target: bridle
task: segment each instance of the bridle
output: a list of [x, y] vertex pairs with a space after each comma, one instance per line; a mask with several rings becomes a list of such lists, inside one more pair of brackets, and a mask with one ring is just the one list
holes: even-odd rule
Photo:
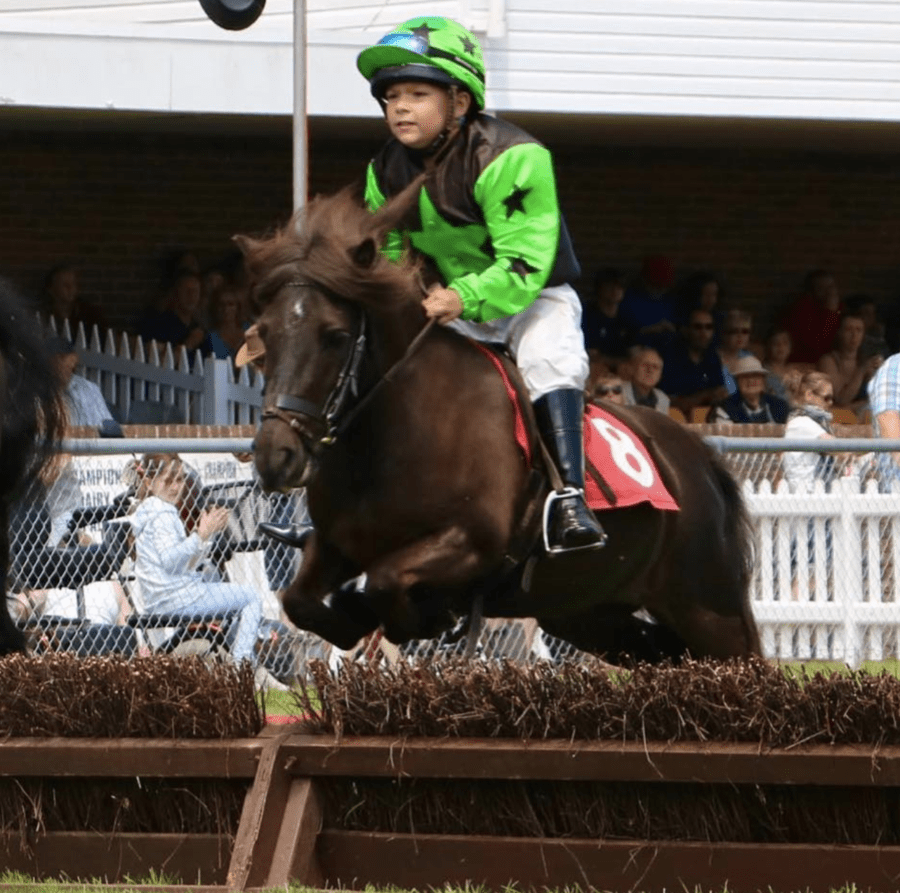
[[[333, 445], [383, 385], [391, 381], [401, 366], [412, 356], [437, 319], [430, 319], [410, 344], [404, 354], [373, 386], [362, 398], [358, 400], [360, 373], [368, 341], [368, 324], [366, 311], [361, 310], [358, 330], [333, 387], [321, 407], [307, 399], [289, 394], [277, 394], [273, 405], [262, 410], [262, 419], [276, 419], [288, 425], [300, 439], [308, 452], [315, 455], [324, 447]], [[287, 287], [306, 287], [316, 289], [334, 299], [339, 297], [319, 283], [308, 281], [291, 281]], [[324, 428], [322, 436], [315, 436], [306, 425], [307, 420]]]

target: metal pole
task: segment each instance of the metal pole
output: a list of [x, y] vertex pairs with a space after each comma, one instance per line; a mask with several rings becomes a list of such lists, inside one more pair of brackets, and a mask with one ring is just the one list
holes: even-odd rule
[[306, 98], [307, 47], [306, 30], [306, 0], [294, 0], [293, 59], [294, 78], [293, 101], [293, 207], [296, 212], [304, 207], [308, 191], [308, 144]]

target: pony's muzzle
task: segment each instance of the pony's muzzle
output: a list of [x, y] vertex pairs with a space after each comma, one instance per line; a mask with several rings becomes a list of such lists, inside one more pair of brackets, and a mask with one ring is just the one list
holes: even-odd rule
[[281, 491], [301, 486], [308, 463], [309, 458], [300, 438], [287, 426], [274, 419], [262, 423], [255, 439], [253, 448], [255, 465], [263, 488], [268, 491]]

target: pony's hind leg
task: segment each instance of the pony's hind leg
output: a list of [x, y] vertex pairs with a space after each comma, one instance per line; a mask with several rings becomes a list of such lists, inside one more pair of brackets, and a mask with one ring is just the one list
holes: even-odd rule
[[684, 641], [668, 626], [643, 619], [633, 613], [630, 607], [608, 607], [559, 618], [537, 619], [545, 631], [609, 662], [618, 666], [633, 664], [639, 662], [658, 663], [667, 659], [677, 662], [685, 656], [687, 650]]

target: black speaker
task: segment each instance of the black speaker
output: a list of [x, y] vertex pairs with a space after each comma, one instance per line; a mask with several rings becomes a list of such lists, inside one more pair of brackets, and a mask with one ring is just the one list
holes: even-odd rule
[[253, 24], [264, 10], [265, 0], [199, 0], [205, 13], [217, 26], [229, 30], [242, 30]]

